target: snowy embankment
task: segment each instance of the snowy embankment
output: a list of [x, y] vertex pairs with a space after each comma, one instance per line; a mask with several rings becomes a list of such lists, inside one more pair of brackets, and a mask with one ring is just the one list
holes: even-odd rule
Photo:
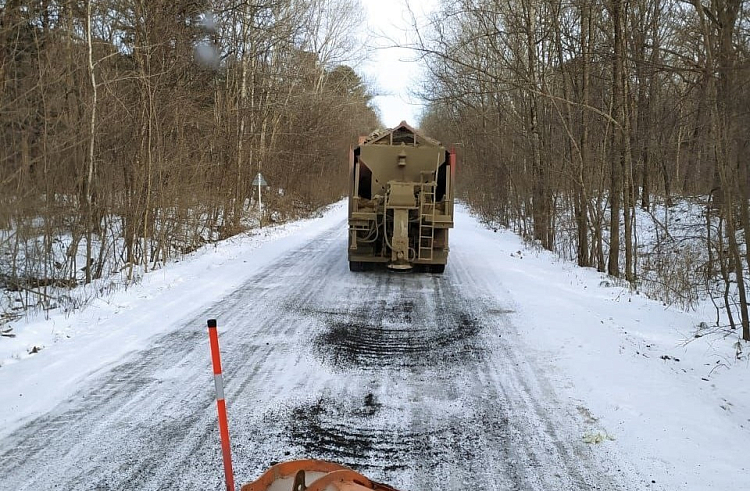
[[[598, 450], [622, 456], [622, 466], [635, 469], [657, 489], [736, 489], [746, 487], [744, 450], [750, 438], [750, 368], [744, 352], [738, 359], [734, 346], [738, 337], [724, 338], [714, 335], [694, 338], [698, 323], [710, 320], [711, 312], [685, 313], [616, 286], [602, 274], [561, 261], [548, 252], [527, 249], [520, 238], [507, 231], [492, 232], [459, 207], [451, 250], [491, 285], [486, 293], [513, 305], [512, 318], [529, 350], [527, 354], [554, 384], [560, 398], [577, 406], [589, 430], [579, 436]], [[17, 338], [0, 338], [0, 438], [31, 417], [39, 416], [70, 395], [88, 375], [106, 370], [128, 353], [146, 347], [154, 334], [179, 328], [223, 298], [263, 266], [325, 230], [345, 227], [346, 205], [339, 202], [321, 218], [291, 224], [240, 237], [198, 251], [182, 261], [146, 275], [141, 284], [96, 301], [81, 312], [13, 325]], [[445, 274], [451, 275], [450, 263]]]
[[144, 275], [141, 282], [102, 298], [96, 298], [83, 309], [70, 314], [50, 312], [48, 321], [41, 316], [12, 323], [14, 337], [0, 337], [0, 438], [6, 435], [25, 421], [42, 414], [76, 390], [80, 381], [92, 374], [110, 368], [128, 353], [146, 347], [152, 336], [179, 328], [189, 319], [230, 293], [266, 264], [306, 242], [322, 228], [331, 227], [338, 223], [345, 227], [346, 203], [342, 202], [330, 207], [323, 217], [252, 231], [212, 245], [206, 246], [176, 262]]
[[696, 337], [701, 322], [710, 323], [716, 314], [710, 302], [705, 302], [696, 312], [688, 313], [620, 287], [604, 274], [559, 259], [550, 252], [526, 248], [521, 238], [499, 229], [492, 240], [484, 240], [492, 231], [475, 221], [458, 216], [457, 230], [452, 236], [452, 249], [475, 256], [477, 269], [495, 276], [499, 282], [498, 295], [505, 289], [515, 307], [516, 323], [537, 362], [544, 366], [561, 395], [573, 400], [591, 430], [581, 437], [602, 446], [614, 446], [658, 489], [709, 490], [750, 488], [744, 473], [749, 468], [744, 453], [750, 438], [750, 365], [747, 354], [750, 344], [738, 340], [740, 332], [724, 337], [717, 334]]

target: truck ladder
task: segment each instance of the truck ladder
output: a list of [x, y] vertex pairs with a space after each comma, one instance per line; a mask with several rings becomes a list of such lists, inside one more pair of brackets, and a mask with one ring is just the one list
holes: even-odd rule
[[[435, 229], [434, 222], [436, 209], [435, 202], [435, 182], [422, 182], [420, 192], [420, 219], [419, 246], [418, 257], [422, 260], [433, 260], [433, 249]], [[429, 224], [425, 219], [429, 217]]]

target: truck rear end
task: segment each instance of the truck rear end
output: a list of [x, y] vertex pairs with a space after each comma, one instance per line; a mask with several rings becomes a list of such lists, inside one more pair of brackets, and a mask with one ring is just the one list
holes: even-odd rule
[[348, 259], [352, 271], [362, 271], [370, 264], [383, 263], [393, 270], [408, 270], [420, 264], [431, 272], [442, 273], [447, 263], [448, 253], [448, 232], [453, 226], [453, 188], [455, 173], [455, 152], [446, 150], [440, 143], [420, 134], [404, 122], [395, 128], [371, 135], [351, 151], [349, 182], [349, 221]]

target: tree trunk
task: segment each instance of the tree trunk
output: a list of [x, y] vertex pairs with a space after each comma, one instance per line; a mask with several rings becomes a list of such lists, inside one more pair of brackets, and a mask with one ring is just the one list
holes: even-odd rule
[[623, 171], [625, 155], [623, 142], [624, 134], [623, 128], [624, 120], [624, 110], [623, 69], [624, 65], [623, 54], [622, 9], [622, 0], [612, 0], [612, 19], [614, 34], [614, 46], [612, 96], [612, 113], [617, 125], [613, 128], [612, 139], [612, 154], [610, 188], [610, 244], [608, 262], [608, 274], [619, 278], [620, 228], [621, 200], [623, 192]]
[[94, 218], [92, 196], [92, 190], [95, 167], [95, 144], [97, 93], [97, 84], [94, 68], [93, 56], [92, 21], [91, 0], [86, 0], [86, 32], [88, 59], [88, 67], [92, 92], [91, 105], [91, 112], [89, 126], [88, 168], [85, 189], [86, 200], [87, 234], [85, 275], [85, 283], [90, 283], [92, 279], [92, 230], [94, 227]]

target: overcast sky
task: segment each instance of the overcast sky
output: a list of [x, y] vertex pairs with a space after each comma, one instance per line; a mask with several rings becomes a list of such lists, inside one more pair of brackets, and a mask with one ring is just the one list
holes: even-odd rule
[[[386, 48], [394, 42], [384, 39], [384, 35], [401, 44], [405, 44], [411, 33], [407, 26], [410, 22], [405, 0], [361, 0], [367, 11], [367, 18], [369, 39], [375, 48], [372, 53], [372, 60], [362, 66], [367, 79], [374, 84], [374, 90], [380, 95], [373, 99], [381, 114], [382, 122], [388, 127], [394, 127], [403, 120], [412, 125], [417, 125], [419, 115], [423, 107], [420, 101], [409, 94], [410, 87], [418, 81], [420, 70], [418, 64], [412, 60], [416, 57], [410, 50], [397, 48]], [[408, 0], [413, 12], [423, 20], [424, 15], [437, 7], [438, 0]]]

